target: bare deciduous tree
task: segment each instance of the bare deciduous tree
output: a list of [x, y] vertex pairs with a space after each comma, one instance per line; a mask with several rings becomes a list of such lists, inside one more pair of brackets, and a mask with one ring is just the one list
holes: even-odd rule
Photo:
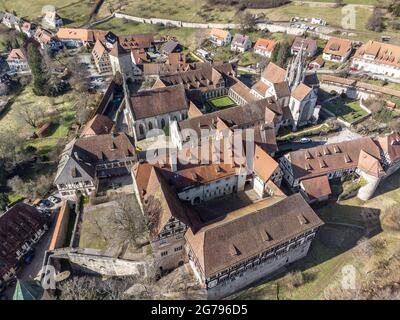
[[142, 213], [140, 208], [135, 201], [130, 201], [127, 196], [121, 196], [116, 199], [117, 207], [115, 211], [115, 215], [112, 220], [111, 227], [113, 232], [118, 235], [119, 241], [123, 244], [131, 244], [135, 247], [139, 247], [144, 244], [148, 243], [146, 235], [147, 233], [147, 224], [146, 217]]
[[40, 122], [44, 119], [45, 115], [45, 111], [44, 107], [40, 105], [33, 107], [29, 104], [21, 104], [18, 109], [18, 113], [25, 122], [25, 123], [34, 128], [36, 128]]

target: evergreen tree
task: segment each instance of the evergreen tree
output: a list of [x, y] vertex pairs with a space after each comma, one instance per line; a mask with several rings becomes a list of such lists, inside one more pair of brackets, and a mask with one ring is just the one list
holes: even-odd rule
[[283, 41], [285, 42], [280, 43], [278, 48], [275, 48], [276, 54], [276, 56], [274, 62], [278, 65], [282, 67], [285, 67], [287, 61], [290, 55], [290, 45], [288, 41]]
[[33, 77], [33, 90], [36, 95], [41, 96], [45, 95], [47, 91], [47, 86], [48, 82], [47, 75], [43, 68], [43, 58], [40, 52], [37, 47], [32, 44], [28, 44], [28, 61]]

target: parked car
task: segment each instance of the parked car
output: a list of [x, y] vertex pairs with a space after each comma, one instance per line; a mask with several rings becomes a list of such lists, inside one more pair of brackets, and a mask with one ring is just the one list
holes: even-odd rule
[[62, 201], [61, 200], [61, 199], [55, 196], [49, 196], [47, 200], [48, 200], [54, 204], [56, 204]]
[[43, 207], [45, 208], [52, 207], [53, 205], [53, 204], [50, 200], [46, 199], [42, 199], [39, 204], [39, 207]]
[[309, 138], [304, 137], [300, 139], [300, 143], [305, 144], [310, 143], [312, 140]]

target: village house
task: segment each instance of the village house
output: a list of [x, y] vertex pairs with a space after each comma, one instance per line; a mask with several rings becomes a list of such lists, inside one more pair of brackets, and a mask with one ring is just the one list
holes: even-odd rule
[[99, 72], [103, 74], [111, 73], [114, 75], [119, 71], [126, 80], [130, 79], [135, 80], [137, 76], [141, 74], [141, 70], [137, 71], [137, 66], [132, 63], [131, 49], [129, 49], [130, 44], [123, 40], [123, 38], [117, 36], [111, 32], [108, 32], [104, 37], [98, 38], [92, 51], [94, 62]]
[[66, 46], [69, 47], [73, 47], [88, 46], [94, 43], [94, 33], [93, 31], [88, 29], [68, 28], [59, 28], [56, 34], [57, 38]]
[[131, 138], [124, 133], [108, 133], [110, 134], [88, 135], [74, 139], [67, 144], [61, 156], [54, 182], [60, 192], [61, 198], [74, 200], [78, 191], [85, 195], [89, 195], [93, 192], [96, 192], [101, 180], [117, 176], [129, 175], [130, 169], [136, 160], [135, 148], [134, 143]]
[[272, 56], [272, 54], [277, 43], [273, 40], [259, 38], [256, 42], [253, 49], [254, 51], [254, 53], [261, 55], [267, 58], [271, 58]]
[[296, 55], [300, 50], [303, 45], [307, 57], [314, 57], [317, 52], [318, 47], [317, 46], [317, 41], [313, 39], [298, 37], [296, 37], [291, 47], [291, 53], [292, 55]]
[[21, 265], [24, 257], [41, 238], [48, 229], [47, 219], [46, 219], [44, 214], [38, 211], [35, 207], [22, 203], [17, 203], [5, 212], [0, 215], [0, 283], [11, 279]]
[[34, 38], [40, 45], [42, 49], [47, 50], [58, 50], [61, 46], [62, 48], [62, 43], [49, 31], [39, 27], [36, 30]]
[[210, 32], [209, 37], [210, 42], [218, 46], [224, 46], [230, 44], [232, 40], [232, 36], [230, 32], [225, 30], [213, 28]]
[[249, 36], [237, 33], [233, 38], [232, 42], [231, 43], [231, 50], [237, 52], [242, 52], [242, 53], [250, 49], [252, 45], [252, 43], [249, 37]]
[[28, 38], [33, 38], [36, 32], [36, 25], [28, 21], [23, 21], [21, 28], [21, 32], [25, 34]]
[[19, 25], [20, 20], [21, 19], [11, 13], [7, 12], [5, 12], [2, 19], [2, 23], [7, 27], [11, 29], [15, 29], [17, 25]]
[[368, 72], [375, 74], [379, 74], [395, 78], [400, 78], [400, 46], [391, 44], [378, 42], [370, 40], [356, 51], [352, 59], [352, 69], [354, 70]]
[[302, 192], [310, 202], [325, 200], [331, 193], [329, 181], [347, 174], [355, 173], [362, 177], [365, 181], [366, 185], [359, 189], [358, 196], [365, 201], [371, 197], [382, 179], [388, 176], [399, 169], [400, 165], [400, 135], [395, 133], [374, 139], [367, 137], [360, 138], [354, 140], [320, 146], [288, 153], [279, 160], [286, 181], [294, 190]]
[[324, 60], [338, 63], [343, 63], [350, 57], [352, 50], [352, 43], [350, 40], [333, 37], [331, 37], [328, 41], [323, 51], [323, 58]]
[[6, 60], [11, 72], [14, 73], [23, 73], [30, 72], [30, 68], [28, 63], [27, 54], [27, 53], [24, 47], [23, 47], [16, 49], [12, 49], [8, 56]]

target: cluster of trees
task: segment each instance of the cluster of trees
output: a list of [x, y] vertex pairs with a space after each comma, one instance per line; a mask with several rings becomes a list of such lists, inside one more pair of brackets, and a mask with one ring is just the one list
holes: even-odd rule
[[277, 44], [274, 50], [271, 58], [273, 62], [280, 66], [284, 68], [286, 65], [289, 59], [290, 55], [291, 44], [290, 44], [289, 40], [285, 40], [285, 41], [277, 43]]
[[240, 9], [251, 8], [261, 9], [266, 8], [272, 8], [276, 7], [281, 6], [289, 2], [289, 0], [207, 0], [208, 4], [212, 5], [216, 5], [217, 4], [230, 6], [235, 5], [239, 6]]
[[25, 35], [22, 33], [18, 32], [15, 30], [7, 30], [0, 32], [2, 33], [2, 37], [3, 39], [1, 43], [3, 47], [4, 47], [6, 51], [10, 51], [14, 48], [20, 48], [22, 43], [24, 43], [25, 39]]
[[367, 21], [366, 26], [367, 29], [373, 31], [377, 32], [381, 32], [383, 31], [385, 26], [384, 23], [384, 17], [383, 13], [381, 9], [375, 7], [371, 15]]
[[400, 0], [393, 0], [388, 7], [388, 10], [392, 17], [391, 24], [392, 28], [396, 30], [400, 30]]
[[38, 48], [32, 44], [28, 44], [28, 63], [30, 67], [32, 73], [33, 79], [33, 89], [34, 93], [38, 96], [57, 96], [66, 92], [69, 88], [69, 86], [66, 82], [60, 81], [51, 76], [45, 62], [47, 59], [44, 58]]

